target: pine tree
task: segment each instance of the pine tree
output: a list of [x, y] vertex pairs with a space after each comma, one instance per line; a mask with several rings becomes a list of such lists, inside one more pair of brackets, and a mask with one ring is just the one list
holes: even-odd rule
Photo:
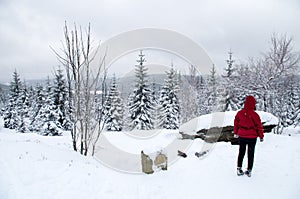
[[209, 75], [208, 86], [208, 100], [209, 112], [217, 111], [219, 106], [218, 101], [217, 80], [217, 76], [215, 66], [213, 65], [210, 76]]
[[71, 123], [67, 116], [67, 108], [66, 104], [67, 98], [67, 93], [66, 82], [65, 82], [62, 70], [59, 68], [55, 74], [54, 84], [53, 91], [53, 97], [54, 103], [53, 101], [54, 108], [58, 117], [56, 123], [57, 123], [66, 130], [69, 130], [71, 125], [70, 123]]
[[20, 96], [21, 91], [22, 87], [22, 82], [21, 84], [20, 78], [16, 70], [15, 70], [13, 74], [13, 79], [10, 84], [9, 97], [9, 102], [6, 107], [6, 109], [4, 115], [4, 127], [6, 128], [13, 129], [17, 129], [20, 121], [19, 120], [17, 106], [17, 101]]
[[9, 101], [7, 105], [6, 106], [3, 118], [4, 120], [4, 128], [15, 129], [16, 129], [18, 125], [17, 114], [15, 107], [16, 107], [15, 102], [11, 96], [9, 96]]
[[233, 51], [232, 53], [231, 48], [229, 52], [228, 51], [229, 58], [226, 60], [227, 66], [225, 69], [226, 72], [225, 77], [229, 78], [232, 77], [234, 70], [233, 63], [236, 61], [232, 59]]
[[53, 88], [50, 82], [49, 78], [48, 77], [47, 85], [46, 89], [45, 102], [41, 108], [40, 109], [38, 114], [36, 118], [36, 128], [39, 133], [43, 135], [60, 135], [61, 133], [60, 129], [61, 127], [59, 121], [58, 123], [59, 114], [57, 111], [56, 107], [54, 104], [54, 99]]
[[159, 119], [160, 121], [160, 127], [167, 129], [177, 129], [179, 128], [180, 120], [180, 110], [178, 96], [179, 87], [178, 85], [177, 74], [173, 67], [167, 73], [167, 79], [165, 79], [165, 82], [160, 94], [160, 109], [159, 107], [160, 113]]
[[287, 99], [289, 106], [288, 113], [287, 118], [288, 116], [288, 125], [292, 125], [296, 126], [299, 119], [300, 113], [300, 87], [299, 81], [297, 81], [295, 76], [293, 75], [289, 78], [291, 78], [291, 82], [289, 85], [288, 91], [288, 95]]
[[[250, 81], [251, 82], [253, 78], [253, 74], [250, 69], [248, 65], [238, 65], [236, 68], [236, 74], [230, 83], [231, 84], [232, 84], [234, 96], [234, 106], [238, 108], [236, 109], [242, 109], [243, 107], [244, 101], [246, 96], [252, 94], [253, 94]], [[259, 98], [256, 98], [257, 102], [259, 102]], [[263, 103], [258, 103], [256, 104], [260, 105]]]
[[144, 65], [145, 60], [144, 56], [146, 56], [140, 50], [139, 59], [137, 60], [138, 64], [137, 66], [136, 64], [136, 83], [135, 88], [133, 92], [129, 97], [129, 107], [130, 121], [131, 121], [130, 125], [131, 129], [149, 130], [154, 128], [152, 113], [154, 108], [154, 104], [151, 100], [151, 94], [152, 92], [148, 84], [147, 75], [147, 69]]
[[105, 113], [105, 117], [106, 129], [109, 131], [122, 131], [123, 127], [123, 106], [119, 90], [118, 91], [118, 86], [117, 84], [115, 74], [112, 79], [112, 81], [107, 99], [104, 105]]
[[39, 131], [42, 124], [39, 123], [43, 121], [40, 120], [40, 114], [39, 116], [42, 107], [44, 106], [45, 102], [45, 93], [44, 89], [42, 85], [36, 85], [33, 98], [35, 103], [32, 104], [30, 120], [30, 127], [29, 125], [30, 131]]
[[155, 83], [155, 79], [153, 78], [152, 82], [151, 86], [152, 85], [151, 89], [152, 91], [151, 96], [151, 100], [153, 103], [153, 107], [152, 116], [154, 123], [154, 127], [155, 127], [159, 126], [158, 122], [160, 121], [158, 121], [159, 113], [159, 98], [158, 100], [159, 96], [158, 97], [159, 93], [158, 91], [161, 89], [157, 88], [157, 84]]
[[200, 84], [197, 97], [198, 106], [199, 110], [198, 111], [199, 115], [204, 115], [209, 113], [208, 98], [207, 96], [208, 92], [208, 88], [207, 83], [206, 83], [204, 78], [201, 75], [200, 80]]
[[297, 124], [299, 117], [300, 111], [299, 88], [299, 84], [296, 79], [297, 78], [293, 75], [286, 77], [283, 82], [278, 82], [277, 90], [281, 92], [277, 93], [276, 100], [276, 108], [274, 112], [274, 114], [278, 116], [280, 120], [277, 132], [275, 133], [281, 134], [284, 127], [292, 126], [293, 125], [297, 125]]
[[26, 83], [24, 82], [21, 93], [20, 94], [17, 100], [15, 110], [16, 108], [18, 120], [19, 121], [18, 125], [16, 129], [19, 132], [24, 133], [29, 131], [28, 128], [29, 109], [29, 96], [28, 91], [26, 85]]
[[7, 103], [7, 99], [6, 99], [7, 97], [5, 92], [2, 88], [0, 84], [0, 114], [2, 117], [4, 110], [5, 112], [5, 107]]
[[27, 90], [28, 96], [28, 113], [27, 117], [29, 118], [29, 122], [31, 123], [31, 119], [33, 111], [33, 107], [36, 102], [35, 99], [35, 91], [33, 87], [34, 86], [29, 86]]
[[235, 94], [236, 92], [234, 84], [234, 72], [235, 70], [233, 64], [235, 61], [232, 57], [233, 53], [230, 48], [230, 50], [228, 53], [229, 56], [227, 60], [226, 59], [227, 66], [225, 69], [225, 73], [222, 77], [223, 81], [223, 87], [225, 90], [223, 98], [224, 102], [224, 107], [223, 111], [228, 111], [237, 110], [238, 108], [238, 106], [236, 104], [237, 100], [235, 99], [236, 95]]

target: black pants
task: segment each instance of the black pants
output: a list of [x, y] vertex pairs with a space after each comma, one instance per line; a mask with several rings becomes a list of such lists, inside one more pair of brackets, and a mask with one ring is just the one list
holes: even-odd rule
[[243, 160], [245, 155], [247, 144], [248, 146], [247, 154], [248, 156], [248, 170], [252, 170], [253, 166], [254, 158], [255, 149], [256, 141], [258, 139], [254, 138], [240, 138], [239, 136], [239, 152], [237, 165], [238, 167], [242, 167]]

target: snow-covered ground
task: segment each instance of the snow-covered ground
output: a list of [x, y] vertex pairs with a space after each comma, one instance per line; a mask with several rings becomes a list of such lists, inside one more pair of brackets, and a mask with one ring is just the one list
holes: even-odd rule
[[[141, 174], [131, 174], [117, 171], [104, 166], [92, 157], [84, 157], [72, 150], [70, 136], [66, 135], [58, 137], [44, 137], [34, 133], [22, 134], [3, 128], [0, 123], [0, 199], [80, 199], [84, 198], [95, 199], [128, 199], [166, 199], [170, 198], [187, 199], [199, 198], [246, 199], [263, 199], [267, 198], [276, 199], [295, 199], [300, 198], [300, 191], [299, 187], [300, 181], [300, 135], [294, 133], [292, 136], [282, 135], [266, 134], [265, 142], [257, 144], [253, 176], [249, 178], [245, 176], [236, 177], [236, 159], [238, 151], [238, 146], [233, 146], [228, 143], [221, 142], [216, 144], [211, 152], [205, 158], [199, 159], [193, 154], [200, 150], [203, 144], [202, 140], [195, 140], [187, 151], [188, 157], [180, 159], [168, 167], [168, 171], [159, 171], [151, 175]], [[141, 142], [149, 150], [155, 150], [150, 147], [157, 144], [162, 146], [176, 138], [176, 132], [166, 131], [156, 135], [162, 138], [158, 144], [157, 138], [147, 141], [127, 138], [124, 143], [124, 135], [116, 134], [108, 135], [109, 139], [115, 140], [114, 144], [125, 150], [138, 153], [140, 149], [135, 142]]]

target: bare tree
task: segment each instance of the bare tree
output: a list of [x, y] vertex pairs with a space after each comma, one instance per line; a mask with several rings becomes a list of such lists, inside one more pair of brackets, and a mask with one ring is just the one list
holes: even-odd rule
[[[73, 149], [78, 152], [78, 149], [82, 155], [87, 155], [91, 146], [94, 155], [95, 145], [99, 138], [104, 126], [102, 112], [98, 113], [99, 105], [96, 99], [99, 95], [99, 88], [105, 91], [106, 71], [104, 61], [106, 57], [103, 57], [99, 60], [94, 60], [100, 45], [95, 48], [92, 47], [90, 27], [90, 23], [89, 25], [85, 37], [83, 36], [82, 29], [77, 30], [76, 24], [74, 25], [74, 29], [70, 31], [68, 29], [67, 23], [65, 23], [64, 30], [64, 42], [61, 43], [63, 47], [59, 53], [53, 49], [58, 59], [65, 68], [67, 76], [69, 101], [68, 107], [73, 125], [71, 132], [73, 145]], [[91, 65], [92, 61], [99, 61], [95, 71]], [[100, 91], [102, 99], [106, 94]]]
[[252, 61], [252, 65], [256, 76], [253, 83], [256, 87], [262, 91], [262, 95], [264, 107], [264, 111], [272, 111], [268, 110], [270, 102], [271, 103], [273, 102], [269, 101], [275, 98], [271, 96], [277, 93], [274, 90], [274, 82], [278, 81], [278, 79], [290, 74], [294, 72], [299, 66], [300, 54], [293, 50], [292, 43], [293, 39], [285, 35], [283, 36], [278, 36], [274, 33], [271, 38], [271, 46], [268, 52], [260, 59], [256, 61]]
[[269, 81], [272, 81], [273, 79], [291, 72], [295, 71], [299, 65], [298, 66], [300, 59], [300, 54], [295, 52], [293, 49], [292, 43], [293, 39], [290, 37], [285, 36], [287, 35], [279, 36], [275, 35], [277, 34], [273, 34], [271, 38], [271, 47], [269, 51], [265, 56], [267, 61], [270, 62], [270, 74]]

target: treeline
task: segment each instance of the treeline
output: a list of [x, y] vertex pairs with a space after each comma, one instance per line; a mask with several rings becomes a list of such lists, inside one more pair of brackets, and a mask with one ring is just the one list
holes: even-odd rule
[[[97, 124], [109, 131], [134, 130], [132, 129], [147, 130], [157, 128], [178, 129], [180, 122], [180, 111], [178, 95], [179, 89], [178, 75], [173, 68], [166, 72], [166, 76], [165, 83], [158, 89], [162, 90], [153, 89], [148, 82], [147, 69], [144, 65], [145, 59], [141, 51], [136, 69], [136, 80], [131, 94], [125, 99], [122, 98], [118, 86], [117, 79], [114, 75], [109, 83], [106, 77], [100, 80], [103, 83], [94, 91], [90, 91], [87, 95], [93, 96], [93, 105], [88, 107], [91, 109], [90, 122]], [[2, 110], [5, 128], [14, 129], [20, 132], [37, 132], [43, 135], [60, 135], [62, 131], [74, 130], [75, 123], [74, 120], [75, 115], [74, 110], [77, 103], [74, 103], [74, 93], [72, 89], [70, 90], [63, 74], [63, 70], [58, 69], [55, 74], [55, 79], [50, 82], [49, 78], [45, 86], [38, 84], [35, 87], [26, 85], [26, 82], [21, 82], [17, 70], [13, 74], [13, 78], [9, 87], [9, 92], [6, 105]], [[86, 96], [80, 96], [81, 102], [79, 106], [80, 112], [85, 112], [83, 105], [86, 103]], [[86, 92], [83, 88], [80, 95]]]
[[198, 99], [197, 108], [193, 110], [198, 114], [206, 113], [212, 111], [205, 108], [212, 105], [217, 110], [222, 111], [235, 110], [243, 108], [243, 102], [246, 95], [253, 95], [257, 100], [257, 110], [269, 112], [278, 117], [279, 121], [278, 127], [276, 133], [281, 133], [284, 127], [300, 125], [300, 78], [299, 74], [300, 54], [292, 48], [292, 38], [285, 36], [287, 35], [279, 36], [274, 34], [271, 38], [271, 44], [269, 50], [265, 52], [258, 58], [252, 58], [242, 63], [236, 63], [234, 59], [231, 50], [228, 54], [227, 64], [222, 74], [217, 75], [213, 66], [210, 76], [207, 80], [207, 86], [203, 86], [202, 76], [197, 78], [192, 81], [191, 86], [195, 88], [201, 88], [194, 96], [194, 100]]
[[71, 110], [69, 110], [69, 101], [63, 73], [60, 69], [56, 72], [54, 81], [47, 80], [46, 87], [38, 83], [35, 87], [26, 85], [26, 82], [21, 82], [19, 75], [16, 70], [13, 74], [13, 78], [10, 84], [6, 104], [2, 111], [4, 122], [4, 128], [14, 129], [21, 133], [32, 131], [38, 132], [44, 135], [60, 135], [63, 130], [70, 130], [72, 127]]
[[[15, 129], [20, 132], [36, 131], [44, 135], [59, 135], [62, 130], [70, 130], [74, 135], [74, 126], [83, 127], [77, 123], [85, 119], [87, 124], [93, 123], [93, 129], [99, 124], [108, 131], [116, 131], [137, 129], [146, 130], [157, 128], [178, 129], [180, 124], [198, 116], [216, 111], [227, 111], [241, 109], [246, 95], [253, 95], [257, 100], [257, 110], [269, 112], [280, 118], [276, 133], [281, 133], [284, 127], [300, 124], [300, 84], [298, 72], [300, 56], [292, 49], [292, 39], [285, 36], [272, 35], [270, 50], [266, 52], [259, 58], [253, 58], [243, 63], [236, 63], [232, 51], [229, 52], [223, 72], [219, 75], [213, 65], [210, 74], [206, 76], [201, 75], [195, 66], [191, 66], [189, 75], [181, 75], [171, 66], [169, 71], [166, 71], [166, 77], [163, 84], [158, 88], [153, 88], [154, 82], [149, 83], [145, 59], [145, 55], [141, 50], [135, 69], [135, 84], [128, 98], [123, 98], [118, 88], [118, 82], [115, 76], [108, 82], [107, 77], [103, 75], [97, 88], [99, 92], [86, 88], [83, 83], [80, 87], [70, 81], [70, 78], [65, 78], [61, 69], [57, 70], [53, 81], [48, 80], [46, 87], [39, 85], [28, 87], [25, 82], [21, 82], [18, 73], [14, 72], [6, 105], [2, 112], [4, 119], [5, 128]], [[87, 103], [89, 96], [93, 96], [91, 100]]]

